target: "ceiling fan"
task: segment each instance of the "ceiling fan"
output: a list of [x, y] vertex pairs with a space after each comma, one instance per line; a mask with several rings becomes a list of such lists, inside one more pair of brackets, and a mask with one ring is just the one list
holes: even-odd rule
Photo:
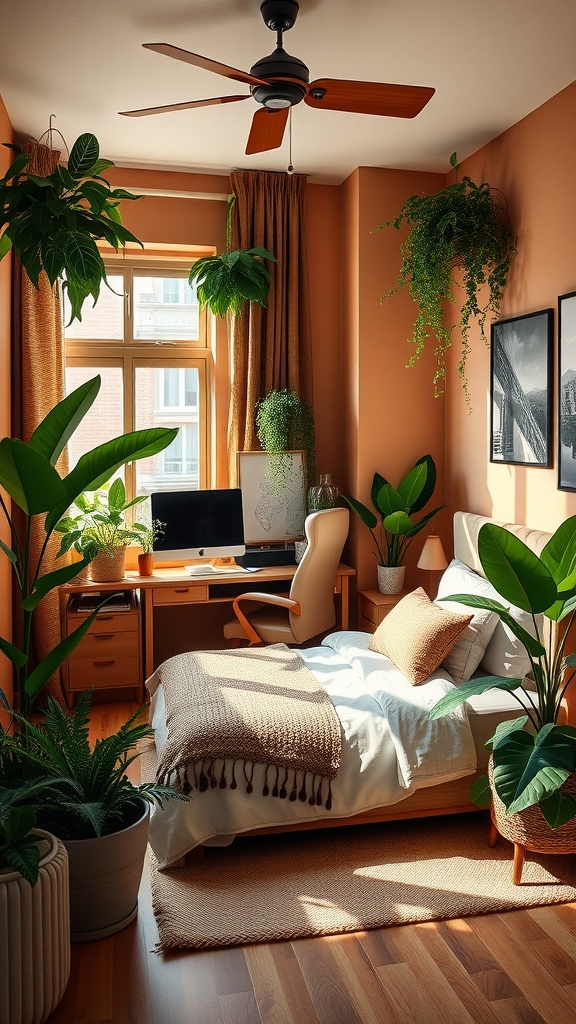
[[263, 0], [260, 9], [264, 22], [277, 36], [275, 50], [255, 63], [247, 73], [211, 59], [165, 43], [144, 43], [144, 47], [251, 86], [249, 94], [229, 95], [167, 105], [119, 112], [124, 115], [134, 117], [239, 101], [252, 97], [263, 107], [254, 114], [245, 153], [251, 154], [272, 150], [281, 145], [290, 108], [303, 100], [311, 107], [392, 117], [412, 118], [420, 112], [435, 92], [435, 88], [323, 78], [309, 83], [309, 70], [299, 58], [290, 55], [283, 49], [283, 33], [294, 26], [299, 8], [298, 0]]

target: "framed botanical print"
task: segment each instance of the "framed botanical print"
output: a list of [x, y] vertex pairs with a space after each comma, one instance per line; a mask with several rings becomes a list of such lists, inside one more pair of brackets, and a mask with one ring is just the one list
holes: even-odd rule
[[576, 291], [560, 296], [558, 300], [558, 336], [559, 340], [558, 349], [558, 489], [576, 491]]
[[282, 541], [287, 542], [303, 536], [306, 513], [306, 453], [300, 450], [272, 454], [250, 451], [237, 453], [238, 479], [242, 494], [245, 544], [264, 544]]
[[544, 310], [500, 321], [491, 325], [491, 419], [490, 458], [491, 462], [548, 467], [552, 465], [552, 371], [553, 349], [553, 309]]

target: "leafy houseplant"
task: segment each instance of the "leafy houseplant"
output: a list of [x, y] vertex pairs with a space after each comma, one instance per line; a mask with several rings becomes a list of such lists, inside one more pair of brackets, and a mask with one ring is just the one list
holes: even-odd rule
[[282, 453], [294, 450], [304, 450], [306, 454], [306, 473], [308, 481], [314, 480], [315, 452], [315, 437], [313, 411], [311, 407], [303, 402], [295, 391], [287, 389], [271, 390], [263, 399], [257, 401], [256, 412], [256, 431], [262, 449], [270, 454], [270, 473], [273, 478], [282, 483], [289, 464], [289, 459], [282, 457]]
[[97, 300], [102, 282], [106, 282], [105, 266], [96, 244], [97, 239], [105, 241], [117, 249], [128, 241], [143, 244], [122, 225], [119, 204], [121, 200], [139, 199], [122, 188], [112, 189], [101, 173], [114, 165], [111, 161], [100, 159], [98, 139], [88, 132], [76, 140], [70, 153], [67, 167], [58, 166], [45, 177], [28, 173], [27, 168], [30, 157], [14, 146], [17, 156], [0, 182], [0, 260], [12, 249], [17, 253], [32, 284], [37, 288], [41, 271], [45, 271], [51, 284], [61, 277], [71, 305], [71, 320], [80, 319], [83, 302], [90, 295]]
[[86, 493], [79, 495], [68, 514], [56, 524], [55, 530], [63, 535], [59, 555], [66, 553], [73, 547], [80, 554], [90, 559], [91, 564], [99, 556], [111, 560], [117, 557], [119, 549], [124, 549], [131, 543], [139, 543], [146, 530], [143, 524], [135, 523], [130, 526], [126, 521], [125, 512], [130, 508], [146, 500], [146, 496], [139, 496], [131, 500], [127, 500], [125, 487], [122, 479], [116, 478], [110, 486], [96, 491], [91, 495]]
[[[168, 446], [177, 434], [177, 428], [152, 428], [128, 433], [98, 446], [81, 457], [72, 471], [62, 478], [54, 467], [63, 449], [93, 403], [100, 389], [101, 379], [98, 375], [78, 388], [52, 409], [36, 429], [27, 443], [13, 437], [0, 440], [0, 484], [23, 514], [21, 527], [17, 524], [0, 493], [0, 506], [10, 528], [11, 548], [0, 539], [0, 548], [12, 563], [16, 599], [22, 611], [21, 626], [15, 643], [0, 637], [0, 650], [17, 669], [22, 713], [27, 716], [40, 691], [51, 676], [69, 656], [89, 629], [98, 609], [90, 614], [78, 629], [66, 637], [35, 667], [31, 668], [32, 626], [35, 609], [44, 596], [71, 579], [91, 561], [88, 554], [76, 563], [42, 574], [42, 564], [47, 544], [57, 525], [69, 508], [85, 490], [97, 490], [126, 462], [150, 457]], [[45, 538], [38, 560], [33, 562], [29, 545], [31, 525], [36, 516], [42, 517]]]
[[[378, 473], [374, 475], [371, 491], [371, 500], [376, 513], [351, 496], [343, 496], [345, 500], [370, 530], [374, 540], [378, 565], [384, 567], [401, 567], [407, 551], [413, 539], [444, 506], [437, 507], [417, 522], [412, 517], [428, 503], [436, 485], [436, 467], [431, 455], [424, 455], [395, 488]], [[379, 534], [375, 532], [378, 526]]]
[[[397, 283], [383, 298], [391, 295], [406, 286], [418, 309], [411, 341], [416, 348], [407, 366], [415, 364], [431, 335], [435, 338], [437, 366], [433, 381], [436, 396], [444, 392], [445, 354], [456, 332], [461, 333], [462, 347], [458, 370], [468, 405], [469, 397], [465, 367], [470, 348], [468, 337], [472, 318], [477, 318], [483, 339], [486, 343], [485, 326], [488, 314], [497, 315], [512, 260], [516, 253], [504, 197], [486, 182], [477, 185], [467, 175], [432, 195], [410, 196], [404, 203], [397, 217], [376, 229], [388, 227], [400, 228], [405, 221], [410, 231], [401, 246], [402, 264]], [[444, 321], [444, 302], [455, 302], [456, 270], [462, 271], [465, 297], [457, 322], [447, 328]], [[483, 304], [478, 294], [485, 284], [489, 290]], [[455, 152], [449, 161], [458, 173], [459, 166]]]
[[153, 549], [154, 541], [162, 536], [165, 531], [166, 524], [157, 519], [152, 519], [150, 523], [134, 523], [134, 528], [139, 530], [138, 542], [143, 550], [138, 555], [138, 570], [140, 575], [145, 576], [153, 575], [154, 561]]
[[[525, 715], [499, 725], [488, 745], [492, 747], [493, 783], [497, 795], [504, 805], [506, 817], [537, 806], [551, 829], [556, 829], [576, 818], [576, 796], [562, 789], [576, 768], [576, 728], [558, 724], [562, 698], [574, 675], [576, 654], [565, 655], [565, 647], [576, 613], [576, 516], [572, 516], [557, 529], [538, 556], [518, 538], [502, 527], [489, 523], [482, 526], [478, 538], [479, 557], [486, 577], [502, 597], [505, 604], [477, 595], [452, 595], [448, 598], [471, 607], [494, 610], [523, 645], [529, 657], [535, 690], [531, 690], [525, 679], [489, 676], [460, 685], [442, 698], [429, 713], [433, 719], [448, 713], [472, 696], [493, 689], [509, 690], [526, 710]], [[532, 615], [535, 635], [531, 635], [512, 617], [506, 604], [515, 605]], [[536, 618], [540, 615], [555, 624], [564, 623], [555, 646], [552, 635], [545, 638]], [[472, 787], [472, 799], [484, 805], [489, 799], [488, 781], [483, 777]], [[576, 828], [571, 842], [576, 849]], [[513, 692], [520, 689], [522, 698]]]

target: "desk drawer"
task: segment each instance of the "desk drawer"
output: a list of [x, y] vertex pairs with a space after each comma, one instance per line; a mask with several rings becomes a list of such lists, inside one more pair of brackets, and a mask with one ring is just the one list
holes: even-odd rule
[[208, 601], [208, 585], [184, 584], [171, 587], [158, 587], [153, 589], [153, 605], [177, 605]]
[[99, 688], [122, 687], [140, 687], [140, 657], [113, 657], [103, 652], [98, 658], [72, 657], [68, 663], [68, 688], [70, 692], [84, 691], [92, 686]]
[[85, 659], [95, 659], [125, 657], [137, 657], [139, 653], [139, 635], [137, 631], [116, 633], [102, 630], [104, 631], [97, 633], [89, 633], [81, 642], [73, 653], [73, 657]]
[[[87, 636], [103, 633], [138, 632], [139, 624], [139, 611], [108, 611], [104, 609], [94, 619], [88, 631]], [[73, 612], [67, 614], [67, 623], [68, 633], [72, 632], [86, 621], [87, 615]]]

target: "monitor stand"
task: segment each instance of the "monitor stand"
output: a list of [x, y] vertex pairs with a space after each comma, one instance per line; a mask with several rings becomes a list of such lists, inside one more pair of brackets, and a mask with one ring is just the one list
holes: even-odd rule
[[294, 545], [278, 544], [280, 545], [247, 545], [245, 554], [241, 556], [236, 556], [236, 561], [238, 565], [251, 568], [257, 568], [269, 566], [292, 565], [296, 563]]

